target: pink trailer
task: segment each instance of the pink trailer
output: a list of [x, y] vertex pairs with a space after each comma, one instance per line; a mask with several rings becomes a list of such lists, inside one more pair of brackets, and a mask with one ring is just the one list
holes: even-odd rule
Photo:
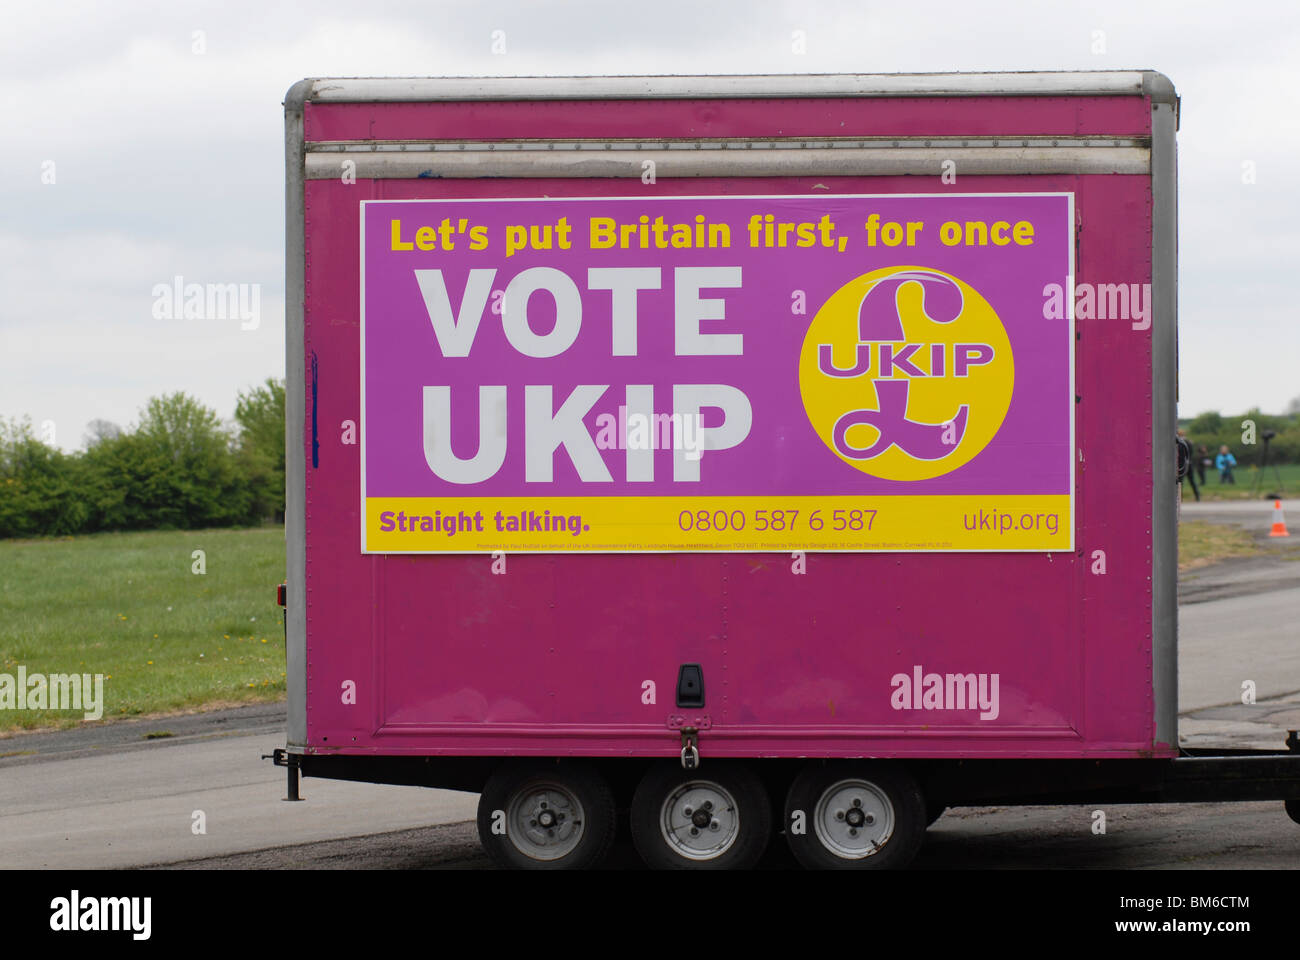
[[287, 96], [288, 647], [290, 791], [301, 774], [479, 791], [482, 843], [500, 864], [564, 868], [599, 863], [623, 815], [646, 862], [660, 866], [750, 867], [779, 830], [804, 865], [887, 867], [907, 863], [944, 806], [973, 803], [1300, 796], [1285, 755], [1218, 760], [1234, 768], [1179, 754], [1176, 717], [1176, 93], [1157, 72], [965, 75], [303, 80]]

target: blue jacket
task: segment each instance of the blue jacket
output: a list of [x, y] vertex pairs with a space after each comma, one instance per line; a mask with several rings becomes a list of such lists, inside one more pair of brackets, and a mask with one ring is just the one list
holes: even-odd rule
[[1216, 469], [1221, 471], [1225, 469], [1225, 466], [1230, 467], [1235, 466], [1237, 462], [1231, 453], [1221, 453], [1216, 456], [1215, 463]]

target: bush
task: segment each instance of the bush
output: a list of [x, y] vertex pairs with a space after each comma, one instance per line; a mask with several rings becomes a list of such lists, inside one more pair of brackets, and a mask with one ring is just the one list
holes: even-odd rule
[[265, 385], [240, 394], [235, 415], [240, 429], [237, 437], [223, 426], [215, 412], [181, 392], [150, 399], [142, 411], [139, 426], [126, 432], [99, 420], [91, 425], [86, 452], [68, 455], [41, 442], [33, 433], [30, 421], [0, 420], [0, 537], [54, 536], [98, 531], [218, 527], [284, 517], [284, 382], [270, 379]]
[[285, 494], [285, 391], [283, 382], [269, 377], [263, 386], [239, 394], [236, 405], [235, 418], [240, 427], [238, 462], [241, 474], [248, 487], [250, 520], [255, 522], [266, 519], [283, 521]]
[[88, 519], [88, 510], [78, 491], [80, 468], [78, 458], [70, 457], [38, 440], [32, 432], [30, 421], [0, 421], [0, 537], [71, 534], [83, 528]]

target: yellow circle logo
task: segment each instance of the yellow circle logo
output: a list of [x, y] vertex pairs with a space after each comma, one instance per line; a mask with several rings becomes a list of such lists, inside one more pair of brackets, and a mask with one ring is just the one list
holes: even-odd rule
[[923, 480], [947, 474], [975, 458], [997, 434], [1009, 408], [1014, 380], [1013, 356], [1005, 329], [991, 306], [975, 289], [954, 276], [931, 268], [899, 266], [872, 271], [845, 284], [826, 301], [810, 324], [800, 355], [799, 380], [803, 404], [815, 432], [842, 461], [871, 476], [898, 481]]

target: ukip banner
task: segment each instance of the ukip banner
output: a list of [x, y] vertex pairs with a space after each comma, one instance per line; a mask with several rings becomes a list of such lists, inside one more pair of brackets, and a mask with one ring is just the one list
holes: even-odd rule
[[1073, 317], [1071, 300], [1047, 292], [1073, 289], [1073, 194], [992, 194], [405, 200], [363, 202], [361, 239], [362, 551], [382, 553], [780, 551], [1068, 551], [1073, 549]]

